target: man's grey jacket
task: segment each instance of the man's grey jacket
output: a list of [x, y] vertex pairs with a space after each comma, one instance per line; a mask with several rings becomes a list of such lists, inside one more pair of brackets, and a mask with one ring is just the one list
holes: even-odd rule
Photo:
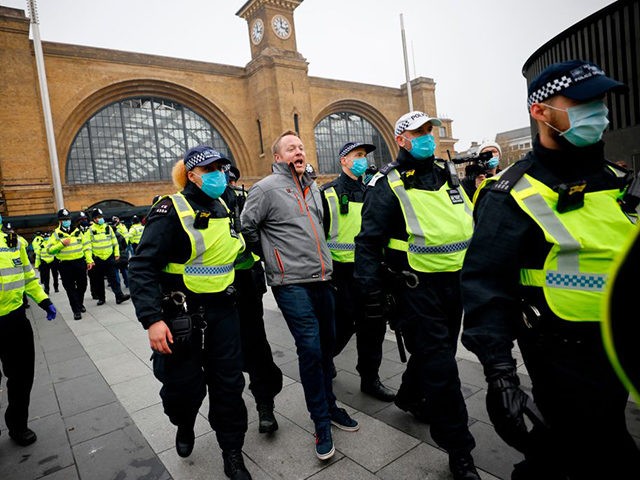
[[249, 191], [241, 217], [242, 233], [249, 245], [255, 247], [259, 243], [261, 252], [257, 251], [264, 260], [267, 283], [271, 286], [305, 283], [330, 280], [332, 271], [332, 260], [324, 235], [322, 222], [323, 210], [319, 189], [314, 180], [306, 173], [299, 180], [293, 166], [285, 163], [273, 163], [272, 174], [253, 185]]

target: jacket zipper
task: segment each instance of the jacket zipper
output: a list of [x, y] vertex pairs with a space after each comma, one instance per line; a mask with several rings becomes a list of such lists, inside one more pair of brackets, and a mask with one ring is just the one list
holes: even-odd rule
[[274, 247], [274, 252], [278, 266], [281, 272], [281, 279], [283, 283], [284, 281], [284, 267], [278, 249]]
[[[305, 200], [306, 213], [315, 236], [317, 250], [321, 266], [321, 277], [323, 281], [325, 278], [325, 266], [324, 261], [322, 255], [321, 247], [318, 234], [312, 219], [308, 206]], [[292, 163], [289, 164], [289, 169], [292, 175], [295, 184], [301, 195], [303, 199], [305, 198], [304, 191], [301, 184], [294, 167]]]

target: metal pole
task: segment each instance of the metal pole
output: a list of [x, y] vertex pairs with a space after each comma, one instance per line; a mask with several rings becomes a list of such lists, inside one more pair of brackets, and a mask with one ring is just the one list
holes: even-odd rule
[[36, 0], [27, 0], [28, 7], [30, 15], [33, 37], [33, 41], [41, 95], [49, 154], [53, 184], [56, 209], [60, 209], [64, 207], [64, 203], [60, 175], [56, 144], [49, 98], [43, 54], [39, 29], [39, 25]]
[[406, 44], [404, 25], [403, 18], [403, 14], [400, 14], [401, 32], [402, 36], [402, 40], [404, 59], [405, 72], [407, 91], [409, 110], [413, 112], [413, 105], [412, 94], [409, 69], [407, 53]]

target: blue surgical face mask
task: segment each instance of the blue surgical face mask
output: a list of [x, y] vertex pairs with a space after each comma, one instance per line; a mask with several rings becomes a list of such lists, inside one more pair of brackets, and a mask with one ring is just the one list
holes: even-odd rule
[[104, 218], [99, 218], [97, 221], [98, 225], [103, 225], [105, 222]]
[[220, 197], [224, 191], [227, 185], [227, 180], [225, 174], [220, 170], [215, 170], [217, 171], [209, 172], [203, 175], [198, 175], [202, 180], [202, 184], [201, 189], [205, 194], [214, 199], [216, 199]]
[[358, 157], [353, 160], [353, 165], [349, 168], [352, 173], [357, 177], [363, 175], [368, 167], [368, 162], [366, 157]]
[[574, 106], [567, 109], [562, 109], [546, 104], [542, 104], [555, 110], [566, 111], [568, 115], [570, 124], [570, 128], [563, 132], [545, 122], [548, 126], [558, 132], [569, 142], [575, 146], [580, 147], [584, 147], [595, 144], [602, 138], [602, 134], [609, 124], [608, 115], [609, 110], [602, 100], [599, 100]]
[[2, 217], [0, 214], [0, 226], [2, 223]]
[[497, 157], [492, 157], [487, 163], [487, 168], [492, 169], [497, 168], [499, 164], [499, 158]]
[[432, 134], [427, 134], [422, 136], [414, 138], [410, 141], [411, 145], [411, 149], [409, 152], [414, 158], [420, 160], [428, 158], [434, 155], [436, 145], [435, 140]]
[[70, 228], [71, 224], [71, 220], [63, 220], [61, 223], [63, 228], [67, 228], [66, 229]]

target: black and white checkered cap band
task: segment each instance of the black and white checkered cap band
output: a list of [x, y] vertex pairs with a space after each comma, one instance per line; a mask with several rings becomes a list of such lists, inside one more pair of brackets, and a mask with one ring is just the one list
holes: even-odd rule
[[422, 118], [426, 118], [425, 123], [431, 118], [425, 113], [421, 112], [410, 112], [410, 114], [407, 114], [407, 118], [396, 124], [395, 131], [395, 135], [399, 135], [406, 130], [415, 123], [418, 119]]
[[528, 106], [530, 107], [535, 103], [539, 103], [554, 95], [556, 95], [570, 86], [574, 83], [571, 77], [563, 76], [548, 82], [530, 95], [528, 99]]
[[340, 157], [344, 157], [345, 156], [350, 152], [356, 148], [363, 145], [364, 144], [358, 143], [354, 143], [349, 145], [340, 152]]
[[198, 153], [190, 158], [185, 162], [185, 166], [187, 170], [190, 170], [196, 166], [204, 161], [209, 159], [215, 156], [215, 160], [223, 158], [213, 150], [205, 150], [205, 151]]

